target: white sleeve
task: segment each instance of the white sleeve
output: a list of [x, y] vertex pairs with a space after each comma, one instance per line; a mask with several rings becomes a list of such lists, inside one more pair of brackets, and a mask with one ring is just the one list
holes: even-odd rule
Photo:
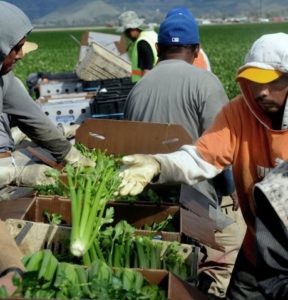
[[152, 156], [161, 164], [161, 171], [159, 179], [157, 183], [171, 182], [184, 183], [190, 185], [197, 183], [205, 179], [212, 178], [219, 174], [222, 170], [217, 168], [200, 157], [200, 155], [198, 154], [195, 146], [186, 145], [181, 147], [178, 151], [167, 154], [157, 154]]

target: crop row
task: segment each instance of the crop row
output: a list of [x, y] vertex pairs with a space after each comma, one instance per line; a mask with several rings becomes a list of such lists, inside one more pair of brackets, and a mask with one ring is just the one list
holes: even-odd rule
[[[269, 23], [267, 24], [244, 24], [222, 25], [206, 25], [200, 26], [200, 33], [201, 43], [203, 48], [209, 57], [213, 72], [217, 75], [223, 84], [230, 99], [238, 93], [238, 88], [234, 78], [237, 70], [243, 63], [245, 55], [251, 44], [263, 34], [277, 32], [283, 32], [287, 31], [287, 23]], [[69, 72], [73, 71], [77, 63], [79, 54], [79, 44], [76, 42], [81, 40], [81, 37], [85, 30], [55, 30], [53, 31], [35, 31], [30, 34], [29, 39], [31, 41], [37, 42], [39, 46], [38, 50], [32, 54], [27, 55], [23, 61], [18, 62], [15, 72], [20, 79], [24, 82], [30, 73], [39, 72], [50, 72], [54, 73], [61, 72]], [[109, 32], [114, 33], [112, 29], [102, 30], [102, 32]]]

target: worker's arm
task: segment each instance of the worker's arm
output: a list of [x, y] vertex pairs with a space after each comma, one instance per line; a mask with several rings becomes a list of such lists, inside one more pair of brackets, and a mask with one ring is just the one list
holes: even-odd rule
[[3, 77], [3, 87], [1, 91], [3, 91], [3, 111], [12, 116], [16, 121], [20, 129], [32, 140], [41, 147], [45, 148], [55, 157], [57, 161], [62, 161], [71, 148], [72, 146], [66, 138], [57, 130], [55, 126], [30, 96], [21, 82], [11, 72], [4, 76]]
[[153, 155], [153, 157], [161, 164], [161, 173], [159, 179], [159, 183], [170, 182], [178, 182], [192, 185], [204, 179], [212, 178], [219, 174], [225, 167], [232, 165], [233, 161], [237, 138], [233, 125], [229, 124], [227, 117], [226, 119], [229, 103], [221, 111], [217, 116], [212, 126], [196, 141], [195, 145], [184, 145], [177, 151], [173, 153]]
[[171, 182], [184, 183], [192, 185], [205, 179], [212, 178], [219, 174], [225, 167], [231, 165], [233, 160], [236, 143], [236, 134], [229, 125], [225, 117], [225, 112], [223, 109], [218, 115], [214, 123], [209, 130], [209, 131], [199, 138], [195, 145], [184, 145], [177, 151], [167, 154], [145, 155], [131, 155], [123, 158], [124, 169], [120, 174], [122, 181], [120, 191], [120, 195], [135, 194], [139, 194], [150, 181], [160, 183]]
[[154, 59], [153, 52], [149, 44], [149, 43], [144, 40], [140, 40], [137, 45], [138, 55], [138, 68], [140, 68], [144, 73], [145, 74], [150, 70], [153, 68], [154, 63]]
[[8, 233], [4, 222], [0, 221], [0, 286], [4, 285], [10, 295], [15, 289], [12, 283], [12, 277], [16, 274], [21, 275], [24, 270], [23, 265], [21, 261], [22, 255], [13, 238]]

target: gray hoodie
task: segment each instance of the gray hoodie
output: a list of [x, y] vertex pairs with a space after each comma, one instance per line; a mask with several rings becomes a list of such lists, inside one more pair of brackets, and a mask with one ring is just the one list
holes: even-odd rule
[[4, 1], [0, 1], [0, 20], [1, 24], [0, 31], [0, 69], [2, 66], [2, 64], [5, 58], [10, 52], [13, 47], [17, 45], [19, 41], [25, 37], [33, 28], [31, 23], [28, 18], [20, 9], [13, 5]]
[[[30, 96], [22, 83], [14, 75], [12, 71], [0, 77], [0, 151], [13, 150], [14, 148], [13, 140], [11, 137], [10, 126], [7, 118], [2, 115], [6, 113], [13, 122], [30, 138], [37, 144], [46, 149], [55, 157], [58, 162], [62, 161], [65, 156], [71, 148], [71, 144], [67, 140], [57, 129], [47, 116], [41, 110]], [[32, 29], [32, 25], [28, 18], [20, 9], [13, 5], [4, 1], [0, 1], [0, 69], [5, 58], [10, 52]]]

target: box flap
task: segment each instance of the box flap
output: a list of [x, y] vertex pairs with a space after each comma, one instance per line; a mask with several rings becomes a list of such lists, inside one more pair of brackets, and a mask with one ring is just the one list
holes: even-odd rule
[[215, 223], [213, 220], [200, 216], [193, 212], [186, 209], [181, 208], [180, 217], [180, 232], [193, 239], [199, 242], [209, 246], [214, 249], [221, 250], [219, 251], [224, 251], [224, 248], [217, 244], [215, 240], [215, 234], [214, 236], [215, 228]]
[[34, 200], [34, 196], [29, 196], [31, 197], [24, 197], [12, 200], [6, 200], [0, 201], [0, 219], [4, 221], [5, 220], [9, 218], [22, 219], [26, 213], [27, 209], [28, 211], [31, 205], [32, 205]]
[[93, 42], [100, 44], [107, 49], [124, 59], [128, 62], [130, 62], [130, 61], [126, 52], [126, 48], [125, 41], [120, 35], [106, 33], [96, 32], [91, 32], [87, 31], [85, 32], [84, 32], [81, 38], [81, 42], [79, 56], [79, 62], [80, 60], [81, 62], [84, 57], [87, 50], [88, 45], [92, 43]]
[[89, 148], [98, 148], [103, 150], [107, 150], [107, 153], [112, 154], [123, 155], [139, 153], [148, 154], [163, 153], [167, 153], [175, 151], [182, 145], [192, 143], [192, 139], [185, 129], [181, 125], [171, 124], [150, 123], [142, 122], [117, 120], [97, 119], [88, 118], [85, 121], [76, 132], [76, 142], [80, 142]]
[[134, 269], [142, 273], [145, 279], [149, 281], [152, 284], [156, 284], [162, 286], [168, 285], [168, 298], [171, 300], [208, 300], [208, 298], [195, 287], [191, 285], [184, 281], [174, 274], [170, 272], [163, 270], [141, 269]]
[[208, 300], [208, 297], [202, 293], [195, 287], [191, 285], [184, 281], [174, 274], [173, 273], [169, 273], [168, 291], [168, 295], [169, 299], [174, 300]]

